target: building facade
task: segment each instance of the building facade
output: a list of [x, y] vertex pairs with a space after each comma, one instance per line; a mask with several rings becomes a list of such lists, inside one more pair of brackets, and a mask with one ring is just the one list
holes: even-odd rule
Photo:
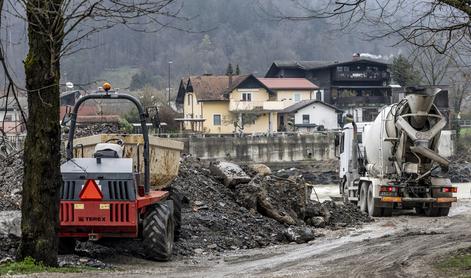
[[184, 117], [175, 120], [180, 121], [182, 130], [193, 132], [212, 133], [268, 133], [278, 131], [279, 121], [278, 112], [295, 103], [313, 98], [318, 87], [308, 80], [301, 78], [284, 79], [258, 78], [252, 75], [236, 76], [220, 76], [204, 75], [190, 77], [181, 81], [176, 103]]
[[271, 66], [266, 74], [266, 78], [305, 78], [318, 85], [319, 89], [316, 93], [316, 99], [320, 100], [339, 108], [353, 115], [356, 121], [371, 121], [377, 116], [379, 109], [383, 106], [391, 103], [392, 99], [391, 79], [387, 63], [363, 58], [356, 54], [352, 60], [343, 62], [307, 61], [274, 62]]

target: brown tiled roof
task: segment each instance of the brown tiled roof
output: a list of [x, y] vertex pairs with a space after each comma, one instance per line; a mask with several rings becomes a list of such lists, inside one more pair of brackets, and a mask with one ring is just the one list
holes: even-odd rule
[[319, 88], [319, 87], [310, 81], [304, 78], [258, 78], [258, 80], [264, 84], [267, 87], [271, 89], [299, 89], [314, 90]]
[[[229, 76], [223, 75], [219, 75], [215, 76], [211, 75], [204, 75], [200, 76], [189, 76], [189, 85], [191, 85], [192, 90], [198, 100], [202, 101], [207, 100], [227, 100], [226, 94], [229, 90]], [[232, 87], [236, 86], [242, 82], [248, 75], [240, 75], [238, 76], [233, 76]], [[187, 86], [187, 90], [189, 91], [191, 87]]]

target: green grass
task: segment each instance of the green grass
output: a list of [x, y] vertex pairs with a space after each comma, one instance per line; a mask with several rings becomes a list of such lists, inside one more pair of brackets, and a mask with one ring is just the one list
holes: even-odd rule
[[468, 137], [469, 135], [471, 138], [471, 128], [460, 128], [460, 136], [461, 136], [465, 137], [464, 136]]
[[444, 259], [437, 264], [437, 268], [442, 272], [447, 274], [448, 277], [462, 277], [471, 278], [471, 248], [466, 249], [462, 250], [459, 253], [448, 258]]
[[6, 275], [23, 274], [27, 274], [43, 272], [47, 272], [66, 273], [75, 272], [73, 273], [81, 272], [85, 270], [89, 270], [89, 268], [83, 267], [49, 267], [45, 266], [41, 263], [36, 263], [33, 258], [28, 257], [22, 261], [18, 261], [8, 262], [0, 265], [0, 276]]
[[[107, 69], [102, 72], [99, 77], [98, 80], [110, 82], [113, 87], [114, 88], [118, 88], [122, 89], [127, 88], [130, 86], [131, 80], [133, 75], [139, 72], [138, 68], [129, 67], [127, 66], [117, 68], [113, 69]], [[100, 83], [99, 86], [101, 86]]]

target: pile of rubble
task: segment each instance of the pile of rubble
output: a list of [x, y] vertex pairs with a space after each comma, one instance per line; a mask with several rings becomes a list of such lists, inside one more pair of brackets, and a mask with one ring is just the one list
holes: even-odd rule
[[74, 137], [77, 138], [95, 135], [100, 134], [118, 133], [122, 133], [124, 131], [121, 131], [118, 124], [106, 123], [99, 123], [95, 124], [91, 124], [79, 126], [77, 126]]
[[293, 242], [301, 243], [313, 240], [319, 233], [318, 228], [334, 228], [357, 225], [371, 220], [367, 215], [361, 212], [353, 205], [337, 204], [333, 202], [320, 203], [310, 200], [312, 188], [301, 175], [284, 178], [272, 173], [270, 169], [263, 165], [256, 165], [247, 170], [248, 175], [237, 165], [226, 162], [213, 163], [207, 167], [197, 159], [192, 157], [187, 157], [182, 162], [179, 175], [172, 185], [184, 195], [184, 206], [182, 210], [182, 228], [181, 237], [177, 243], [177, 252], [181, 255], [188, 255], [221, 251], [262, 247], [273, 244]]
[[20, 209], [21, 201], [21, 197], [23, 173], [23, 162], [21, 152], [17, 152], [6, 157], [0, 161], [0, 211], [11, 210], [16, 210]]
[[466, 150], [458, 152], [460, 153], [450, 158], [449, 175], [452, 182], [458, 183], [471, 182], [471, 150]]

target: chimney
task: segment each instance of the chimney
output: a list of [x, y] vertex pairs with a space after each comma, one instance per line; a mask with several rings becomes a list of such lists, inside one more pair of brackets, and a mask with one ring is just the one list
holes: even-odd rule
[[231, 88], [233, 83], [233, 76], [232, 72], [229, 73], [228, 82], [228, 88]]
[[355, 61], [360, 59], [360, 53], [353, 53], [352, 57], [352, 61], [353, 59]]

